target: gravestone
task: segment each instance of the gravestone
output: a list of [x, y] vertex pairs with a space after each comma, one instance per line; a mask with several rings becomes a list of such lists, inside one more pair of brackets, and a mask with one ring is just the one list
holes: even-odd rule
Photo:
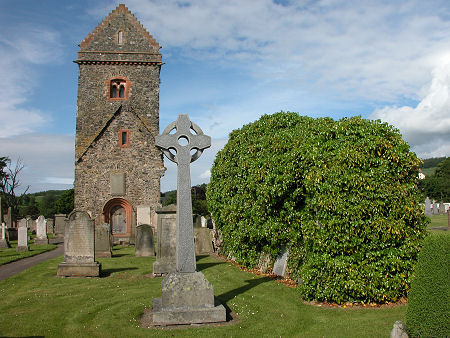
[[429, 198], [430, 197], [426, 197], [425, 202], [425, 215], [427, 216], [431, 216], [432, 212], [431, 214], [431, 202]]
[[445, 214], [445, 205], [443, 201], [442, 200], [439, 204], [439, 214]]
[[284, 247], [283, 247], [280, 254], [277, 257], [274, 263], [273, 269], [273, 273], [280, 276], [284, 277], [285, 275], [287, 264], [289, 250]]
[[135, 252], [135, 257], [154, 257], [155, 255], [154, 244], [153, 227], [148, 224], [141, 224], [136, 226]]
[[434, 200], [432, 206], [433, 206], [432, 210], [432, 214], [435, 215], [439, 213], [438, 206], [438, 202], [437, 204]]
[[66, 215], [64, 214], [57, 214], [53, 216], [55, 221], [54, 224], [54, 231], [55, 237], [60, 238], [65, 238], [65, 232], [64, 234], [66, 221]]
[[0, 244], [0, 248], [10, 248], [10, 245], [6, 237], [6, 225], [3, 221], [1, 224], [1, 233]]
[[54, 232], [54, 219], [50, 218], [49, 218], [47, 219], [46, 220], [47, 234], [53, 234]]
[[112, 257], [112, 245], [111, 228], [110, 224], [106, 223], [102, 223], [95, 227], [95, 257]]
[[151, 224], [153, 223], [151, 219], [151, 210], [150, 206], [138, 206], [136, 207], [137, 221], [137, 225], [146, 224]]
[[40, 215], [36, 221], [36, 233], [35, 244], [47, 244], [49, 243], [47, 235], [46, 222], [45, 217], [41, 215]]
[[176, 271], [176, 205], [172, 204], [171, 205], [165, 206], [156, 210], [158, 226], [157, 227], [157, 251], [156, 260], [153, 264], [153, 276], [164, 276], [170, 272]]
[[22, 218], [19, 222], [18, 233], [18, 243], [16, 249], [17, 252], [29, 251], [28, 244], [28, 235], [27, 220]]
[[57, 274], [59, 276], [74, 277], [98, 277], [100, 274], [101, 265], [95, 261], [94, 238], [94, 222], [86, 211], [74, 210], [69, 215], [65, 223], [64, 238], [64, 261], [58, 265]]
[[[161, 298], [155, 298], [153, 304], [153, 324], [160, 325], [183, 324], [217, 322], [226, 322], [226, 312], [224, 306], [220, 304], [216, 305], [213, 288], [201, 272], [196, 272], [192, 210], [190, 170], [190, 163], [199, 158], [203, 150], [211, 146], [211, 138], [203, 134], [202, 129], [190, 121], [188, 115], [179, 115], [177, 120], [166, 127], [162, 134], [156, 137], [156, 144], [170, 160], [178, 165], [177, 182], [176, 259], [176, 272], [170, 272], [163, 280], [161, 284]], [[176, 155], [170, 151], [176, 151]]]
[[13, 223], [12, 220], [12, 211], [11, 207], [8, 207], [8, 211], [4, 218], [5, 218], [5, 221], [7, 228], [12, 228]]
[[212, 239], [212, 230], [207, 228], [199, 227], [201, 228], [194, 228], [195, 255], [199, 255], [206, 254], [210, 254], [214, 252], [213, 248]]

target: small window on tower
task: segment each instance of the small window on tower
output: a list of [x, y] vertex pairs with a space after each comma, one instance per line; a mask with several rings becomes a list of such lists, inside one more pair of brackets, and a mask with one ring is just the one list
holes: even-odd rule
[[124, 100], [128, 99], [128, 92], [129, 82], [125, 79], [116, 79], [118, 78], [111, 80], [109, 83], [109, 99], [122, 100]]
[[117, 34], [117, 41], [119, 45], [122, 45], [123, 43], [123, 31], [119, 31]]
[[130, 144], [130, 131], [128, 130], [123, 129], [119, 131], [118, 136], [119, 138], [118, 143], [120, 147], [128, 147]]

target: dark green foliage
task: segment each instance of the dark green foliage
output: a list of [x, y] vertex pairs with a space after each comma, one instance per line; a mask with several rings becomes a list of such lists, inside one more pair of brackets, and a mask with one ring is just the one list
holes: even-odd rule
[[269, 253], [274, 259], [283, 245], [290, 247], [289, 267], [293, 278], [300, 277], [303, 281], [299, 288], [305, 298], [341, 303], [349, 301], [362, 302], [391, 302], [405, 296], [410, 284], [410, 277], [421, 242], [425, 234], [426, 222], [420, 203], [422, 199], [416, 187], [419, 160], [394, 128], [378, 121], [370, 121], [357, 117], [337, 121], [327, 118], [316, 119], [282, 112], [261, 119], [232, 132], [226, 146], [218, 154], [211, 171], [212, 175], [207, 194], [208, 206], [223, 237], [223, 251], [235, 257], [238, 263], [250, 266], [257, 265], [261, 252]]
[[[194, 214], [205, 216], [210, 215], [207, 207], [206, 196], [206, 192], [207, 184], [200, 184], [202, 185], [193, 186], [191, 190], [192, 206]], [[171, 204], [177, 204], [177, 190], [173, 190], [161, 194], [161, 200], [163, 207]]]
[[433, 168], [438, 166], [442, 161], [446, 159], [446, 157], [440, 157], [436, 158], [433, 158], [425, 159], [424, 158], [423, 163], [420, 167], [421, 168]]
[[70, 213], [74, 207], [73, 197], [74, 195], [73, 188], [68, 190], [52, 190], [22, 195], [19, 200], [18, 211], [18, 218], [22, 218], [26, 216], [37, 217], [42, 214], [47, 218], [59, 213], [66, 214]]
[[439, 201], [448, 201], [450, 198], [450, 157], [449, 157], [439, 163], [434, 175], [428, 176], [422, 181], [420, 186], [426, 196]]
[[64, 191], [58, 199], [54, 204], [54, 207], [55, 213], [60, 214], [69, 214], [74, 208], [74, 189], [71, 189]]
[[450, 236], [443, 234], [434, 234], [427, 238], [420, 253], [416, 269], [414, 274], [410, 293], [408, 299], [408, 306], [406, 315], [407, 329], [411, 337], [447, 337], [450, 332], [450, 271], [448, 265], [450, 261]]

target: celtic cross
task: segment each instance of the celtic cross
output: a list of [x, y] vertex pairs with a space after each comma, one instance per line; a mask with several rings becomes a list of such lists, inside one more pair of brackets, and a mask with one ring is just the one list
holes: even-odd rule
[[[177, 178], [177, 234], [176, 257], [176, 272], [195, 272], [196, 268], [194, 244], [193, 218], [192, 209], [190, 170], [190, 163], [198, 159], [202, 153], [204, 149], [209, 148], [211, 144], [211, 140], [210, 136], [206, 136], [198, 125], [190, 121], [189, 116], [184, 114], [180, 114], [175, 122], [170, 123], [164, 130], [161, 135], [156, 137], [156, 145], [161, 149], [168, 159], [176, 163], [178, 167]], [[175, 133], [171, 133], [174, 129]]]

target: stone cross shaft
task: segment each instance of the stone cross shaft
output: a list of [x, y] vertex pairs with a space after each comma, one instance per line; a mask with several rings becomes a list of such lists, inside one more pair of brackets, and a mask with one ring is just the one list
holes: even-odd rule
[[[169, 159], [178, 165], [177, 182], [177, 235], [176, 258], [176, 272], [195, 272], [196, 268], [194, 244], [193, 217], [192, 210], [190, 168], [190, 163], [199, 158], [203, 151], [211, 146], [211, 140], [210, 136], [206, 136], [198, 125], [190, 121], [189, 116], [184, 114], [180, 114], [175, 122], [168, 125], [160, 135], [156, 137], [156, 144], [164, 153]], [[171, 133], [174, 129], [175, 133]]]

